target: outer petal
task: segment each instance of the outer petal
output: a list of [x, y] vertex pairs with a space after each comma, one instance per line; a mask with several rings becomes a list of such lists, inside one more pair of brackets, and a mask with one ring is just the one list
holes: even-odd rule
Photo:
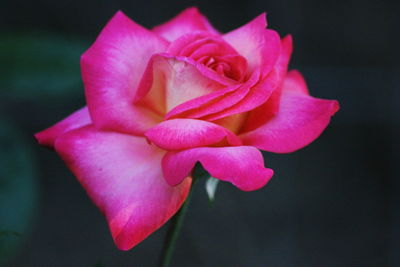
[[[264, 124], [270, 119], [277, 114], [279, 109], [280, 103], [280, 99], [282, 90], [282, 86], [286, 78], [287, 70], [293, 49], [293, 43], [292, 38], [289, 34], [282, 39], [282, 46], [281, 53], [272, 71], [267, 77], [268, 81], [267, 86], [272, 86], [270, 85], [275, 84], [274, 89], [268, 100], [261, 105], [251, 110], [248, 114], [246, 121], [241, 130], [242, 132], [246, 132], [251, 131], [259, 127]], [[246, 103], [243, 101], [242, 105]], [[250, 97], [247, 101], [251, 100]]]
[[304, 85], [295, 83], [295, 80], [290, 80], [283, 88], [280, 100], [280, 107], [278, 112], [275, 116], [260, 127], [241, 136], [242, 140], [244, 144], [254, 146], [260, 149], [272, 152], [281, 153], [287, 153], [295, 151], [309, 144], [319, 136], [328, 125], [331, 117], [339, 108], [338, 102], [334, 100], [327, 100], [315, 98], [298, 91]]
[[103, 30], [91, 48], [82, 55], [81, 62], [82, 74], [88, 106], [90, 112], [94, 123], [98, 128], [136, 134], [142, 134], [145, 130], [153, 125], [161, 119], [149, 110], [142, 107], [137, 107], [133, 105], [133, 100], [136, 93], [136, 89], [140, 81], [151, 55], [165, 50], [168, 44], [166, 41], [149, 31], [136, 24], [127, 17], [122, 12], [118, 12], [111, 20]]
[[193, 7], [184, 10], [174, 18], [167, 22], [161, 25], [157, 26], [153, 28], [153, 32], [158, 34], [167, 40], [172, 41], [185, 34], [190, 33], [194, 31], [208, 31], [212, 33], [216, 34], [217, 32], [211, 25], [205, 17], [201, 14], [197, 8]]
[[161, 158], [164, 153], [156, 147], [148, 145], [145, 138], [110, 132], [100, 132], [91, 127], [85, 127], [66, 134], [57, 139], [55, 146], [57, 151], [78, 179], [94, 202], [106, 216], [114, 240], [119, 249], [128, 250], [140, 242], [166, 222], [179, 208], [186, 198], [191, 184], [191, 178], [186, 179], [181, 185], [174, 187], [169, 186], [162, 177], [161, 164]]
[[191, 119], [171, 119], [163, 122], [148, 130], [145, 134], [148, 139], [160, 148], [167, 150], [181, 150], [196, 147], [206, 146], [216, 144], [225, 140], [231, 145], [241, 145], [240, 139], [234, 134], [228, 130], [214, 123], [204, 121]]
[[284, 81], [283, 88], [288, 91], [301, 93], [302, 94], [309, 95], [309, 91], [308, 90], [307, 85], [303, 76], [299, 71], [295, 70], [290, 70], [287, 74]]
[[235, 147], [207, 147], [195, 148], [178, 152], [168, 152], [163, 159], [162, 165], [165, 178], [169, 184], [174, 185], [181, 183], [194, 167], [198, 160], [208, 172], [214, 177], [221, 180], [230, 182], [242, 190], [247, 191], [255, 190], [261, 188], [269, 181], [273, 174], [272, 170], [264, 167], [264, 163], [262, 155], [260, 151], [253, 147], [243, 146]]
[[266, 30], [267, 23], [266, 20], [266, 15], [265, 12], [247, 24], [237, 29], [225, 34], [223, 38], [237, 50], [240, 55], [244, 56], [247, 60], [249, 70], [250, 74], [256, 67], [261, 68], [261, 72], [262, 76], [267, 75], [274, 65], [280, 53], [280, 38], [278, 33], [272, 30]]
[[83, 107], [70, 115], [61, 121], [50, 127], [40, 132], [35, 134], [35, 137], [39, 143], [39, 144], [50, 147], [52, 148], [56, 139], [63, 134], [75, 129], [91, 124], [91, 119], [87, 107]]

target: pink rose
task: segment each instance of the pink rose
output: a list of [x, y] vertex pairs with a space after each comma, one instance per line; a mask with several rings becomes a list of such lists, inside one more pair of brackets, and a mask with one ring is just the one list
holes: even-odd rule
[[331, 117], [339, 108], [337, 101], [314, 98], [309, 95], [305, 81], [298, 71], [286, 72], [292, 50], [292, 39], [290, 35], [282, 39], [275, 31], [266, 28], [266, 16], [262, 14], [244, 26], [225, 34], [219, 33], [196, 8], [189, 8], [168, 22], [149, 30], [133, 22], [121, 12], [117, 13], [102, 31], [93, 45], [82, 55], [81, 65], [87, 105], [53, 126], [35, 135], [40, 144], [55, 148], [86, 190], [93, 201], [106, 216], [113, 237], [118, 248], [125, 250], [133, 247], [165, 223], [180, 207], [187, 197], [191, 184], [191, 171], [197, 161], [214, 177], [231, 183], [244, 191], [256, 190], [264, 186], [273, 175], [273, 170], [264, 167], [263, 156], [258, 149], [279, 153], [293, 152], [307, 145], [317, 138], [327, 126]]

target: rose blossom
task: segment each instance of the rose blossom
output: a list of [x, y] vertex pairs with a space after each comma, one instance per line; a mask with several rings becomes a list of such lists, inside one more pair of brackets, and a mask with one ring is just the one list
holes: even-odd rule
[[94, 202], [106, 216], [113, 238], [119, 249], [127, 250], [136, 245], [166, 222], [180, 207], [187, 197], [192, 181], [190, 175], [195, 163], [199, 162], [215, 178], [229, 182], [246, 192], [264, 187], [273, 175], [273, 170], [264, 167], [263, 156], [258, 149], [279, 153], [293, 152], [309, 144], [321, 134], [338, 108], [337, 101], [314, 98], [309, 95], [305, 81], [298, 71], [287, 71], [292, 49], [292, 39], [290, 35], [282, 39], [275, 31], [266, 28], [266, 18], [264, 13], [242, 27], [222, 35], [194, 8], [189, 8], [168, 22], [149, 30], [133, 22], [121, 12], [117, 13], [104, 28], [95, 42], [82, 56], [81, 65], [87, 105], [53, 126], [35, 135], [39, 143], [54, 148], [76, 176]]

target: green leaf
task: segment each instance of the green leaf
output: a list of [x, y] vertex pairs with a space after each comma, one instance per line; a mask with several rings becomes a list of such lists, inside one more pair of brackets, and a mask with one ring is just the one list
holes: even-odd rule
[[219, 181], [219, 180], [213, 177], [209, 177], [206, 182], [205, 184], [205, 188], [210, 202], [213, 202], [215, 198], [215, 195], [216, 191]]
[[14, 128], [0, 119], [0, 214], [0, 267], [14, 256], [18, 248], [28, 235], [35, 212], [37, 201], [37, 187], [33, 159], [29, 147], [25, 141], [24, 137]]

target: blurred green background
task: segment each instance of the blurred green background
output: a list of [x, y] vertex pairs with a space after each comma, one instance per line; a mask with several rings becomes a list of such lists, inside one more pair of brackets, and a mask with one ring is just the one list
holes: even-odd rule
[[264, 189], [250, 193], [241, 192], [228, 184], [220, 183], [216, 193], [216, 202], [209, 207], [204, 187], [197, 187], [174, 259], [176, 266], [400, 266], [400, 208], [400, 193], [399, 172], [396, 167], [400, 159], [399, 128], [400, 74], [398, 60], [398, 20], [399, 2], [374, 0], [333, 2], [310, 0], [300, 1], [250, 0], [245, 3], [224, 0], [210, 1], [85, 1], [42, 1], [4, 0], [0, 13], [0, 266], [150, 266], [156, 264], [165, 232], [165, 226], [130, 252], [121, 252], [114, 247], [104, 219], [87, 197], [78, 183], [54, 152], [38, 146], [33, 138], [34, 133], [55, 123], [85, 103], [79, 65], [79, 57], [90, 45], [110, 17], [120, 9], [137, 22], [150, 27], [167, 20], [187, 6], [196, 5], [206, 14], [217, 28], [226, 31], [245, 23], [263, 11], [268, 11], [269, 25], [282, 34], [293, 33], [295, 50], [291, 66], [303, 72], [313, 95], [323, 98], [339, 99], [341, 109], [321, 138], [307, 148], [289, 155], [265, 154], [266, 163], [277, 172], [271, 182]]
[[[32, 233], [40, 208], [39, 202], [41, 198], [41, 181], [43, 175], [38, 166], [39, 162], [36, 145], [32, 135], [39, 125], [44, 128], [53, 123], [53, 113], [61, 110], [60, 105], [64, 105], [67, 110], [71, 108], [71, 104], [82, 97], [82, 90], [79, 67], [79, 56], [88, 44], [79, 40], [69, 40], [55, 34], [46, 33], [7, 33], [1, 34], [0, 49], [0, 61], [2, 65], [2, 75], [0, 79], [0, 104], [1, 108], [0, 119], [0, 142], [1, 146], [0, 155], [0, 265], [10, 261], [13, 257], [18, 256], [18, 251], [27, 241]], [[56, 116], [64, 116], [60, 113]]]

